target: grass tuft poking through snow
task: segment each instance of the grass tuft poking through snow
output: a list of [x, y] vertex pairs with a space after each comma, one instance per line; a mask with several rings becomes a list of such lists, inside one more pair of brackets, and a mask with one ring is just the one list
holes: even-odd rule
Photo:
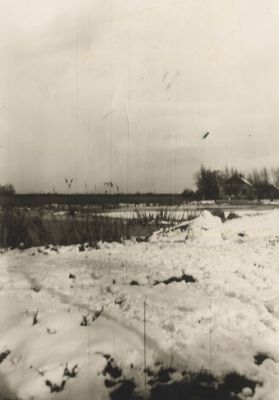
[[68, 363], [66, 363], [66, 365], [64, 369], [63, 376], [69, 377], [70, 378], [74, 378], [76, 377], [78, 373], [77, 368], [78, 368], [78, 364], [74, 365], [74, 367], [70, 368], [68, 367]]
[[32, 324], [33, 326], [36, 325], [38, 322], [38, 310], [34, 313], [33, 318]]
[[180, 276], [176, 277], [176, 276], [168, 278], [168, 279], [163, 280], [154, 282], [154, 286], [159, 285], [157, 284], [164, 283], [165, 285], [169, 285], [171, 283], [176, 282], [195, 283], [196, 281], [196, 279], [191, 275], [186, 274], [183, 272], [184, 273]]
[[65, 380], [61, 380], [63, 381], [59, 384], [53, 383], [49, 380], [47, 380], [45, 381], [46, 387], [47, 385], [50, 389], [50, 393], [59, 392], [60, 392], [65, 388], [66, 382]]
[[11, 351], [10, 350], [6, 350], [6, 351], [0, 353], [0, 365], [11, 353]]
[[257, 352], [259, 353], [255, 354], [254, 358], [256, 366], [257, 365], [262, 365], [264, 361], [269, 359], [274, 361], [272, 356], [269, 354], [262, 352]]
[[82, 320], [80, 324], [80, 326], [88, 326], [90, 324], [89, 319], [89, 313], [88, 315], [84, 315], [82, 316]]

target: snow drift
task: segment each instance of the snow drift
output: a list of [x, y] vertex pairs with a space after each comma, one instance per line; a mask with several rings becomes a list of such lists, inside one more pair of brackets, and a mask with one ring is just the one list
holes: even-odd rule
[[209, 211], [205, 210], [199, 216], [191, 221], [185, 222], [178, 224], [171, 228], [161, 229], [153, 234], [150, 239], [151, 242], [174, 242], [185, 241], [185, 240], [198, 243], [200, 244], [204, 243], [208, 245], [213, 244], [217, 244], [222, 241], [221, 232], [221, 227], [222, 223], [220, 218], [212, 215]]

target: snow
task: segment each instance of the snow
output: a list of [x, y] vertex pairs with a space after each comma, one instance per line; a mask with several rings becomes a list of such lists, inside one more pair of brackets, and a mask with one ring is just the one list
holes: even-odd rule
[[209, 211], [205, 210], [201, 212], [199, 217], [187, 222], [183, 222], [174, 226], [170, 228], [160, 230], [154, 233], [150, 239], [151, 242], [162, 241], [170, 242], [171, 241], [177, 242], [178, 241], [192, 241], [199, 242], [200, 244], [204, 243], [207, 245], [211, 244], [215, 244], [222, 240], [220, 228], [222, 223], [220, 218], [212, 215]]
[[262, 202], [260, 203], [267, 205], [273, 205], [277, 206], [276, 205], [278, 206], [279, 204], [279, 200], [277, 199], [272, 200], [268, 199], [264, 199], [260, 201]]
[[[193, 372], [207, 370], [220, 379], [227, 373], [235, 371], [259, 382], [254, 393], [247, 387], [242, 390], [241, 399], [274, 400], [279, 399], [279, 291], [279, 211], [275, 210], [261, 215], [252, 215], [224, 222], [205, 211], [196, 219], [153, 234], [149, 242], [101, 243], [98, 250], [88, 249], [80, 253], [78, 246], [60, 247], [58, 253], [48, 249], [41, 253], [36, 249], [4, 251], [0, 256], [0, 354], [11, 351], [0, 364], [0, 394], [7, 399], [82, 399], [106, 400], [113, 389], [105, 387], [103, 373], [107, 360], [104, 355], [110, 354], [126, 379], [133, 379], [140, 394], [144, 389], [144, 353], [143, 349], [144, 313], [144, 301], [146, 305], [146, 365], [152, 367], [157, 360], [166, 367], [173, 366], [179, 371], [183, 368]], [[194, 282], [177, 281], [167, 284], [162, 282], [172, 277], [180, 278], [184, 273], [194, 278]], [[270, 355], [259, 365], [255, 364], [254, 356], [260, 352]], [[65, 380], [62, 392], [52, 392], [46, 381], [58, 386]], [[66, 364], [71, 371], [77, 364], [75, 377], [63, 376]], [[88, 326], [80, 326], [85, 317], [88, 322]], [[37, 322], [33, 324], [37, 310]]]
[[220, 218], [212, 215], [209, 211], [203, 211], [199, 217], [190, 222], [187, 232], [186, 236], [186, 240], [197, 241], [201, 244], [208, 245], [214, 245], [219, 243], [222, 239], [221, 232], [220, 228], [222, 223]]

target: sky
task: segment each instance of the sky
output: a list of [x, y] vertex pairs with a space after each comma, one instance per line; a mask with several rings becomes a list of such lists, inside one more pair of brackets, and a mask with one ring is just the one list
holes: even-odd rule
[[[104, 182], [111, 182], [123, 192], [180, 192], [187, 187], [193, 187], [193, 174], [202, 164], [216, 170], [228, 166], [235, 166], [244, 170], [265, 166], [270, 167], [278, 166], [279, 140], [279, 2], [274, 0], [19, 0], [0, 0], [0, 184], [12, 183], [18, 192], [66, 192], [65, 178], [73, 179], [71, 192], [104, 192]], [[206, 139], [201, 139], [206, 132], [211, 132]]]

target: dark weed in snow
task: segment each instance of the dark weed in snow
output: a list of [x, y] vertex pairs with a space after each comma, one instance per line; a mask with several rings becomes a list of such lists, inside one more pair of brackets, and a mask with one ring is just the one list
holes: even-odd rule
[[107, 388], [111, 388], [115, 386], [116, 384], [117, 386], [117, 381], [116, 381], [109, 379], [106, 378], [104, 381], [104, 383]]
[[34, 313], [33, 318], [32, 324], [33, 326], [36, 325], [38, 322], [38, 310]]
[[52, 335], [57, 333], [58, 332], [54, 329], [47, 328], [47, 333]]
[[257, 383], [257, 382], [250, 379], [243, 375], [238, 374], [237, 372], [233, 371], [225, 376], [224, 381], [219, 387], [221, 391], [222, 391], [227, 394], [228, 393], [232, 393], [239, 394], [245, 388], [250, 388], [254, 394]]
[[107, 363], [103, 371], [103, 375], [106, 376], [104, 382], [105, 386], [109, 389], [117, 387], [110, 392], [110, 400], [135, 400], [139, 397], [134, 397], [134, 390], [136, 386], [133, 379], [125, 379], [122, 374], [122, 370], [118, 367], [113, 358], [109, 357], [110, 358], [106, 357]]
[[89, 315], [85, 316], [84, 314], [82, 317], [82, 322], [81, 320], [80, 326], [88, 326], [89, 324]]
[[63, 381], [59, 384], [53, 383], [49, 380], [47, 380], [45, 381], [46, 387], [47, 385], [50, 389], [50, 393], [59, 392], [60, 392], [65, 388], [66, 382], [65, 380], [61, 380]]
[[114, 358], [111, 358], [107, 360], [107, 364], [104, 369], [103, 372], [103, 376], [108, 375], [112, 378], [115, 379], [120, 378], [122, 374], [122, 370], [117, 366], [113, 359]]
[[79, 251], [81, 252], [85, 251], [85, 247], [82, 243], [79, 247]]
[[180, 232], [183, 232], [188, 230], [189, 226], [189, 224], [184, 224], [186, 225], [183, 225], [178, 228]]
[[[123, 376], [122, 371], [110, 356], [106, 355], [107, 364], [103, 371], [105, 378], [105, 385], [110, 391], [110, 400], [141, 400], [145, 399], [150, 400], [241, 400], [243, 389], [250, 392], [251, 396], [254, 395], [256, 386], [261, 384], [234, 371], [225, 375], [223, 379], [219, 380], [210, 373], [205, 371], [194, 373], [184, 371], [180, 374], [174, 367], [164, 368], [160, 362], [154, 364], [154, 369], [146, 368], [144, 372], [148, 378], [147, 385], [147, 391], [144, 395], [138, 393], [135, 382], [133, 378], [127, 379]], [[181, 376], [181, 380], [174, 380], [174, 373]]]
[[240, 218], [240, 216], [233, 212], [230, 212], [227, 217], [226, 220], [229, 220], [236, 219]]
[[68, 365], [67, 363], [64, 369], [63, 376], [69, 377], [70, 378], [74, 378], [76, 377], [78, 373], [77, 368], [78, 368], [78, 364], [76, 364], [73, 368], [69, 368]]
[[165, 280], [160, 281], [156, 281], [154, 282], [154, 286], [159, 285], [157, 284], [163, 283], [167, 285], [174, 282], [180, 282], [184, 281], [186, 283], [195, 283], [196, 281], [196, 279], [191, 275], [189, 275], [184, 273], [179, 277], [171, 277]]
[[[64, 390], [65, 387], [67, 382], [70, 378], [76, 378], [78, 374], [77, 367], [78, 369], [78, 364], [74, 365], [74, 367], [70, 368], [68, 367], [68, 363], [66, 363], [62, 376], [62, 379], [60, 384], [54, 383], [53, 382], [49, 380], [45, 380], [45, 384], [50, 388], [50, 393], [58, 393]], [[40, 374], [40, 375], [44, 376], [44, 373]]]
[[[159, 383], [152, 387], [150, 393], [150, 399], [155, 400], [186, 400], [190, 399], [201, 400], [210, 400], [214, 398], [213, 395], [215, 390], [214, 387], [214, 379], [208, 374], [203, 373], [198, 375], [185, 378], [178, 382], [174, 382], [166, 384]], [[223, 400], [228, 400], [224, 398]]]
[[226, 394], [226, 398], [222, 395], [226, 393], [222, 393], [221, 398], [218, 393], [211, 380], [209, 383], [209, 379], [202, 379], [205, 377], [196, 377], [190, 380], [185, 380], [178, 382], [174, 382], [167, 385], [159, 384], [152, 388], [151, 391], [150, 399], [155, 400], [187, 400], [194, 399], [198, 400], [219, 399], [226, 400], [230, 399], [230, 392]]
[[239, 232], [238, 235], [240, 237], [245, 237], [246, 236], [245, 232]]
[[152, 377], [148, 382], [148, 384], [153, 386], [162, 383], [166, 383], [170, 382], [172, 378], [171, 375], [177, 371], [173, 368], [165, 368], [161, 367], [155, 374], [152, 370], [147, 370], [146, 373], [150, 378], [150, 376]]
[[261, 365], [265, 360], [269, 359], [273, 360], [273, 359], [269, 354], [262, 352], [257, 352], [259, 353], [255, 354], [254, 359], [256, 365]]
[[147, 236], [137, 237], [136, 238], [136, 242], [141, 243], [149, 242], [148, 241], [150, 236], [148, 234]]
[[139, 286], [139, 284], [136, 280], [132, 280], [130, 283], [131, 286]]
[[50, 250], [55, 252], [58, 253], [59, 253], [59, 251], [57, 247], [56, 246], [52, 246], [50, 249]]
[[244, 388], [249, 388], [252, 394], [254, 394], [257, 382], [235, 372], [231, 372], [225, 376], [222, 382], [219, 381], [209, 373], [202, 372], [197, 374], [189, 374], [185, 373], [184, 377], [181, 381], [162, 383], [158, 383], [152, 386], [150, 392], [149, 400], [240, 400], [240, 394]]
[[92, 315], [92, 319], [91, 319], [93, 323], [97, 318], [99, 318], [103, 312], [104, 308], [104, 306], [102, 306], [101, 310], [97, 311]]
[[0, 364], [8, 357], [11, 352], [10, 350], [6, 350], [6, 351], [0, 353]]
[[133, 379], [127, 380], [120, 380], [116, 381], [112, 379], [105, 383], [107, 388], [111, 388], [118, 384], [117, 388], [110, 393], [111, 400], [141, 400], [145, 399], [152, 400], [238, 400], [242, 399], [241, 394], [244, 388], [250, 391], [252, 396], [255, 392], [255, 388], [259, 383], [252, 380], [236, 372], [232, 372], [226, 375], [221, 381], [216, 379], [214, 376], [207, 372], [191, 373], [183, 371], [181, 380], [177, 381], [173, 381], [173, 374], [177, 372], [174, 368], [163, 368], [159, 363], [159, 370], [157, 365], [154, 371], [148, 367], [145, 371], [146, 375], [150, 378], [147, 383], [147, 393], [139, 395], [135, 393], [136, 387]]
[[134, 395], [134, 391], [136, 386], [133, 380], [122, 380], [120, 384], [114, 391], [110, 393], [110, 396], [111, 400], [135, 400], [138, 398]]
[[226, 221], [225, 220], [225, 214], [223, 209], [218, 208], [216, 209], [211, 209], [207, 210], [214, 216], [218, 216], [217, 217], [221, 218], [222, 222]]

